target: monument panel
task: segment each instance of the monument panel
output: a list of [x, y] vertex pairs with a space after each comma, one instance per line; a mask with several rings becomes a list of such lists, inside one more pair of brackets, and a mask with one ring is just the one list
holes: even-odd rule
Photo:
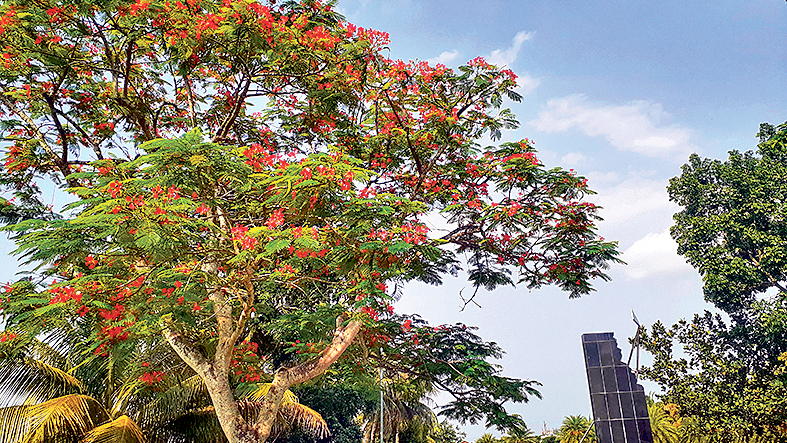
[[612, 333], [591, 333], [582, 335], [582, 341], [596, 433], [597, 443], [654, 443], [647, 411], [647, 406], [644, 390], [637, 382], [636, 377], [627, 364], [621, 361], [622, 354]]

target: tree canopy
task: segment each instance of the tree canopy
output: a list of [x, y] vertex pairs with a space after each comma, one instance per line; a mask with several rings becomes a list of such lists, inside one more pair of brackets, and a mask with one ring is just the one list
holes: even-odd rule
[[668, 188], [670, 198], [684, 208], [674, 216], [675, 224], [671, 232], [679, 246], [678, 251], [703, 275], [705, 299], [732, 315], [739, 311], [745, 311], [758, 295], [773, 287], [784, 293], [787, 276], [787, 252], [784, 247], [787, 242], [787, 178], [787, 134], [784, 127], [776, 128], [768, 125], [760, 129], [761, 142], [756, 152], [730, 151], [728, 160], [703, 159], [695, 154], [691, 156], [681, 175], [672, 179]]
[[763, 124], [758, 135], [760, 139], [757, 152], [731, 151], [727, 161], [705, 159], [692, 155], [681, 176], [671, 180], [669, 190], [671, 198], [684, 208], [676, 214], [672, 233], [679, 246], [678, 250], [703, 275], [705, 299], [729, 314], [729, 320], [707, 311], [669, 327], [656, 322], [643, 340], [645, 347], [655, 356], [653, 366], [642, 370], [644, 376], [660, 384], [665, 393], [664, 401], [676, 404], [693, 425], [720, 442], [760, 437], [775, 441], [787, 441], [784, 426], [787, 422], [784, 360], [787, 355], [787, 311], [784, 282], [787, 277], [787, 228], [785, 199], [787, 172], [787, 127]]
[[[591, 292], [593, 279], [609, 279], [603, 270], [617, 259], [616, 245], [596, 235], [597, 208], [584, 200], [587, 180], [561, 168], [545, 169], [529, 140], [482, 147], [480, 138], [500, 139], [502, 130], [518, 126], [503, 98], [518, 100], [515, 74], [478, 58], [455, 70], [420, 62], [404, 62], [384, 56], [388, 35], [349, 24], [328, 5], [311, 0], [261, 3], [251, 0], [40, 2], [21, 0], [0, 4], [0, 47], [6, 48], [0, 68], [0, 106], [4, 110], [3, 135], [10, 143], [0, 181], [15, 197], [5, 200], [3, 213], [18, 245], [17, 253], [36, 269], [30, 276], [6, 287], [2, 305], [7, 321], [1, 346], [16, 351], [68, 324], [89, 330], [90, 359], [115, 358], [166, 342], [204, 383], [221, 426], [229, 442], [266, 441], [288, 389], [330, 371], [363, 372], [373, 365], [404, 371], [455, 396], [442, 413], [450, 417], [507, 428], [521, 426], [521, 420], [504, 412], [503, 402], [524, 400], [536, 393], [533, 382], [504, 378], [488, 360], [502, 352], [461, 325], [432, 328], [416, 319], [394, 315], [391, 304], [410, 280], [439, 284], [444, 275], [465, 271], [475, 291], [520, 283], [532, 288], [554, 283], [574, 297]], [[63, 185], [75, 198], [61, 215], [44, 205], [37, 183], [43, 178]], [[237, 404], [239, 389], [265, 381], [271, 383], [254, 418], [244, 417]], [[150, 366], [144, 389], [155, 390], [163, 371]], [[426, 219], [434, 217], [449, 227], [441, 232], [428, 229]]]

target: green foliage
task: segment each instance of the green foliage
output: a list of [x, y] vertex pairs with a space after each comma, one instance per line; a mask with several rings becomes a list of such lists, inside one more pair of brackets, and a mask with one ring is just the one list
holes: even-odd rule
[[501, 442], [506, 443], [538, 443], [542, 441], [541, 437], [535, 434], [531, 429], [525, 428], [526, 429], [510, 434], [506, 435], [501, 438]]
[[[707, 312], [703, 315], [696, 315], [692, 321], [682, 320], [668, 329], [660, 323], [654, 324], [642, 344], [655, 356], [651, 367], [642, 369], [643, 376], [658, 383], [665, 392], [662, 401], [678, 404], [683, 415], [694, 417], [702, 426], [732, 435], [752, 437], [780, 428], [787, 418], [787, 390], [780, 356], [787, 351], [787, 331], [784, 319], [787, 312], [780, 302], [757, 302], [747, 319], [728, 326], [719, 316]], [[675, 356], [674, 345], [680, 346], [686, 357]]]
[[429, 436], [434, 443], [461, 443], [465, 440], [466, 436], [458, 427], [453, 425], [446, 420], [444, 420], [437, 423], [433, 428]]
[[495, 443], [499, 440], [493, 436], [493, 435], [489, 433], [485, 433], [474, 442], [477, 443]]
[[561, 443], [579, 443], [587, 431], [588, 433], [583, 442], [593, 443], [596, 441], [595, 430], [591, 428], [592, 420], [589, 419], [581, 415], [570, 415], [565, 418], [557, 432]]
[[678, 443], [679, 439], [679, 427], [680, 423], [670, 414], [670, 409], [660, 402], [649, 402], [648, 407], [648, 412], [654, 443]]
[[[371, 393], [345, 383], [343, 384], [336, 381], [323, 382], [303, 387], [295, 391], [301, 402], [318, 412], [325, 420], [331, 432], [330, 437], [320, 441], [328, 441], [336, 443], [360, 443], [363, 437], [361, 429], [355, 418], [360, 414], [373, 410], [377, 405], [368, 398]], [[296, 432], [295, 434], [284, 439], [288, 443], [308, 443], [314, 441], [314, 436], [304, 432]]]
[[[408, 281], [439, 284], [444, 276], [465, 270], [476, 291], [517, 283], [533, 288], [554, 283], [573, 297], [591, 292], [594, 279], [607, 280], [607, 265], [619, 261], [616, 245], [596, 235], [597, 207], [585, 201], [587, 180], [561, 168], [545, 169], [528, 140], [483, 147], [477, 141], [487, 135], [496, 140], [518, 124], [502, 99], [518, 99], [514, 74], [477, 59], [456, 70], [388, 59], [386, 34], [349, 25], [327, 3], [190, 0], [186, 2], [112, 0], [105, 2], [19, 0], [0, 4], [0, 45], [6, 52], [0, 70], [0, 106], [8, 117], [0, 129], [11, 143], [0, 176], [0, 185], [17, 196], [0, 212], [17, 244], [17, 254], [35, 268], [31, 279], [14, 282], [3, 295], [7, 352], [20, 351], [39, 337], [80, 328], [88, 361], [100, 362], [167, 345], [182, 359], [161, 365], [182, 365], [184, 381], [197, 374], [214, 399], [223, 398], [221, 423], [233, 443], [259, 432], [266, 439], [288, 387], [332, 370], [343, 377], [371, 364], [412, 369], [408, 379], [421, 387], [451, 389], [462, 393], [441, 412], [446, 416], [505, 429], [522, 428], [521, 420], [506, 413], [503, 404], [537, 395], [534, 382], [505, 378], [490, 361], [502, 352], [458, 325], [428, 332], [425, 323], [392, 315], [389, 306]], [[43, 209], [33, 176], [64, 186], [75, 197], [61, 218]], [[227, 395], [254, 391], [258, 382], [274, 383], [257, 404]], [[443, 216], [449, 227], [447, 234], [429, 232], [424, 219]], [[150, 375], [150, 391], [171, 385]], [[142, 370], [134, 360], [117, 358], [132, 372]], [[358, 343], [357, 336], [379, 336], [375, 343]]]
[[787, 255], [783, 247], [787, 240], [787, 127], [782, 126], [759, 134], [764, 138], [756, 152], [731, 151], [727, 161], [702, 159], [696, 155], [691, 156], [680, 177], [673, 178], [668, 189], [671, 199], [684, 208], [674, 216], [676, 222], [671, 232], [679, 246], [678, 251], [703, 275], [705, 299], [730, 314], [747, 309], [757, 296], [773, 286], [784, 292], [783, 284], [787, 278]]
[[[705, 299], [729, 314], [729, 321], [708, 312], [667, 328], [658, 321], [644, 337], [643, 344], [654, 356], [653, 366], [642, 370], [643, 376], [658, 383], [665, 393], [661, 398], [663, 402], [677, 405], [685, 419], [680, 432], [685, 441], [787, 441], [784, 425], [787, 420], [783, 356], [787, 349], [787, 308], [783, 282], [787, 279], [785, 205], [787, 169], [787, 127], [762, 124], [758, 135], [760, 142], [756, 153], [731, 151], [728, 161], [702, 159], [693, 154], [680, 177], [671, 180], [669, 190], [671, 198], [684, 208], [676, 215], [672, 233], [679, 245], [679, 251], [703, 275]], [[773, 287], [779, 291], [773, 296], [761, 295]]]

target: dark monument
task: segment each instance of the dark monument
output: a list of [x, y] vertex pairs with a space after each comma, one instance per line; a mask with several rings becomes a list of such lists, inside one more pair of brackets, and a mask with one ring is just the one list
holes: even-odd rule
[[582, 334], [582, 341], [594, 420], [595, 431], [598, 443], [653, 443], [652, 435], [644, 390], [637, 382], [636, 377], [627, 364], [621, 361], [622, 355], [612, 332]]

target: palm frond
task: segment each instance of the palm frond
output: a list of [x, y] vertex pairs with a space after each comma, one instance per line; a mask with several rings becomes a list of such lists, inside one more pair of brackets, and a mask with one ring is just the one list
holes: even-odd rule
[[67, 358], [56, 346], [56, 342], [54, 345], [45, 341], [36, 338], [36, 339], [31, 340], [28, 351], [28, 356], [34, 359], [58, 368], [66, 368], [70, 366]]
[[280, 408], [279, 415], [283, 421], [290, 423], [291, 427], [301, 429], [306, 431], [316, 438], [321, 439], [325, 438], [330, 435], [327, 423], [318, 412], [305, 405], [298, 403], [283, 403]]
[[[287, 402], [281, 405], [277, 414], [277, 418], [274, 424], [271, 435], [276, 437], [291, 434], [296, 428], [307, 432], [317, 439], [321, 439], [331, 435], [327, 424], [320, 414], [307, 406], [299, 403]], [[238, 401], [238, 406], [244, 419], [250, 422], [254, 422], [261, 411], [262, 402], [256, 401]]]
[[5, 406], [12, 402], [18, 402], [20, 398], [24, 399], [32, 397], [39, 402], [66, 395], [84, 393], [84, 386], [80, 380], [56, 367], [29, 357], [19, 357], [4, 359], [0, 365], [0, 397]]
[[222, 431], [214, 410], [212, 406], [206, 407], [198, 408], [183, 412], [169, 421], [163, 423], [157, 428], [148, 430], [148, 437], [152, 442], [173, 443], [214, 443], [218, 441], [224, 441]]
[[127, 416], [123, 415], [115, 420], [97, 427], [85, 435], [83, 439], [83, 443], [146, 443], [146, 439], [137, 424]]
[[30, 406], [26, 409], [30, 430], [21, 443], [45, 443], [56, 441], [60, 438], [72, 436], [80, 437], [99, 425], [108, 421], [110, 417], [100, 403], [91, 397], [84, 395], [73, 394], [60, 397], [38, 404]]
[[14, 443], [20, 441], [30, 428], [27, 410], [30, 406], [26, 405], [19, 405], [0, 408], [0, 443]]
[[675, 423], [666, 408], [664, 404], [659, 401], [648, 406], [649, 417], [654, 441], [665, 443], [678, 443], [679, 436], [678, 427], [679, 423]]
[[[265, 397], [269, 391], [272, 385], [271, 383], [257, 383], [255, 388], [247, 391], [243, 391], [238, 393], [239, 397], [242, 398], [248, 399], [252, 401], [258, 401]], [[291, 391], [287, 390], [284, 395], [284, 403], [298, 403], [299, 401], [297, 396]]]
[[[154, 426], [158, 423], [174, 419], [185, 411], [194, 410], [210, 404], [210, 398], [206, 387], [200, 376], [194, 375], [172, 385], [165, 391], [139, 405], [135, 405], [139, 412], [135, 417], [138, 423], [146, 428]], [[127, 389], [131, 390], [135, 387], [128, 384]]]

